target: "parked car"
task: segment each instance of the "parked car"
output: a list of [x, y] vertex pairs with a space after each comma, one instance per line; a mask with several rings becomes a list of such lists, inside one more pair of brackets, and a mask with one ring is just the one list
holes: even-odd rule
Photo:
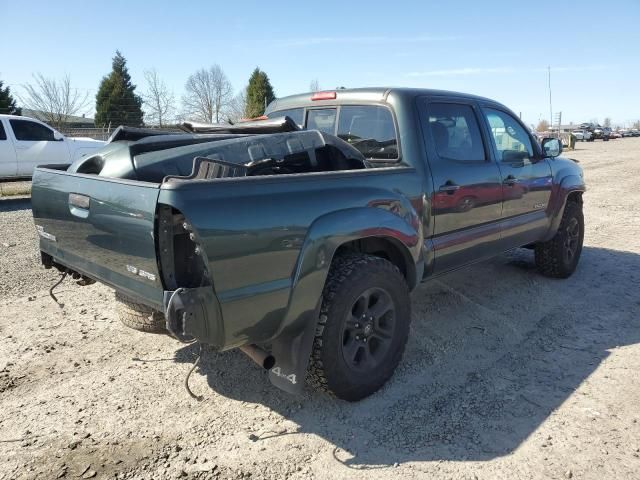
[[633, 134], [631, 130], [623, 129], [619, 131], [620, 135], [624, 138], [633, 136]]
[[615, 139], [622, 138], [622, 136], [620, 132], [616, 131], [611, 131], [609, 136], [610, 136], [611, 139]]
[[40, 164], [59, 164], [68, 166], [74, 161], [102, 147], [106, 142], [85, 138], [69, 138], [42, 122], [33, 118], [11, 115], [0, 115], [0, 179], [25, 178], [31, 177], [36, 166]]
[[[115, 289], [122, 322], [139, 330], [168, 332], [182, 341], [200, 341], [219, 351], [238, 347], [269, 371], [270, 382], [290, 392], [300, 392], [305, 382], [352, 402], [374, 393], [390, 378], [400, 361], [410, 332], [411, 306], [410, 292], [420, 282], [522, 245], [534, 249], [536, 265], [545, 276], [567, 278], [576, 270], [582, 247], [584, 227], [582, 198], [585, 187], [581, 166], [560, 156], [562, 148], [557, 137], [536, 142], [515, 113], [495, 101], [471, 95], [423, 89], [370, 88], [311, 93], [277, 99], [267, 107], [268, 120], [199, 129], [197, 134], [151, 136], [144, 130], [121, 128], [103, 149], [65, 169], [61, 167], [36, 167], [32, 189], [32, 207], [44, 266], [69, 273], [84, 284], [96, 279]], [[460, 202], [473, 194], [478, 200]]]
[[599, 125], [594, 128], [593, 133], [591, 140], [592, 141], [598, 139], [600, 139], [604, 141], [608, 141], [609, 139], [610, 129], [605, 127], [599, 126]]
[[581, 141], [590, 141], [590, 140], [592, 136], [591, 131], [579, 129], [581, 130], [576, 130], [572, 131], [572, 133], [576, 138], [576, 140]]

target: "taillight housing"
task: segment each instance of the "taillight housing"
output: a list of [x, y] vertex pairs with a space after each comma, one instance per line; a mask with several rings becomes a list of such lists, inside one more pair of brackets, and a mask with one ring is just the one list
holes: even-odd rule
[[180, 287], [185, 288], [194, 288], [211, 285], [202, 245], [199, 244], [197, 234], [182, 213], [167, 205], [160, 205], [158, 210], [157, 239], [159, 269], [161, 273], [164, 286], [170, 291]]

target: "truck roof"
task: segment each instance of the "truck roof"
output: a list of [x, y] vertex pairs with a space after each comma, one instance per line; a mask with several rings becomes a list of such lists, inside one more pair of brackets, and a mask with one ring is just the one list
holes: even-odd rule
[[[397, 87], [367, 87], [361, 88], [328, 90], [320, 92], [308, 92], [279, 98], [270, 103], [267, 108], [265, 113], [297, 107], [332, 105], [343, 103], [358, 103], [362, 102], [369, 103], [386, 102], [388, 98], [396, 96], [401, 97], [434, 96], [444, 96], [465, 98], [485, 101], [493, 103], [498, 103], [487, 98], [465, 93], [451, 91], [432, 89]], [[335, 92], [335, 98], [328, 98], [325, 100], [312, 100], [313, 94], [324, 93], [331, 93]]]

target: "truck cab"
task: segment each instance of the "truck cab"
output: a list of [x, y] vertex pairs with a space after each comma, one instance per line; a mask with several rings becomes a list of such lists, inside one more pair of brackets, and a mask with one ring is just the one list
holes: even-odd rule
[[357, 148], [375, 168], [404, 165], [415, 168], [422, 178], [425, 195], [425, 276], [444, 272], [508, 249], [532, 243], [548, 236], [553, 230], [554, 211], [557, 207], [552, 198], [554, 170], [569, 169], [578, 174], [579, 168], [571, 161], [552, 159], [515, 114], [503, 105], [485, 98], [453, 92], [421, 89], [398, 89], [371, 88], [310, 93], [277, 99], [267, 107], [266, 117], [290, 116], [301, 128], [318, 129], [335, 135]]

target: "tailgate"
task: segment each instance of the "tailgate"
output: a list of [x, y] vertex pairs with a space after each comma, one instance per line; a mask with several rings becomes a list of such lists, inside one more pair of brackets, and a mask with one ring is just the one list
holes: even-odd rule
[[35, 222], [40, 238], [40, 250], [53, 257], [54, 261], [110, 285], [144, 303], [163, 307], [163, 290], [156, 257], [154, 223], [159, 188], [157, 184], [108, 178], [82, 174], [74, 174], [47, 168], [37, 168], [34, 173], [32, 187], [32, 208]]

